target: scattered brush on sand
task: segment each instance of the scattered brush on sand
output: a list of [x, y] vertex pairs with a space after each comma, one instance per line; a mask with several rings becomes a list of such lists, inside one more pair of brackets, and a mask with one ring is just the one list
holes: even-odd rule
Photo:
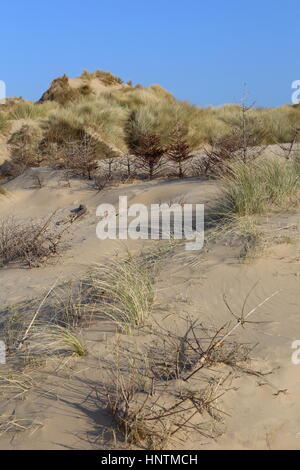
[[236, 391], [233, 382], [236, 375], [243, 373], [258, 377], [262, 376], [263, 372], [254, 370], [251, 366], [250, 355], [253, 349], [252, 345], [240, 343], [232, 338], [238, 327], [251, 323], [250, 317], [266, 303], [279, 293], [275, 292], [247, 312], [246, 303], [253, 289], [247, 295], [239, 316], [233, 312], [224, 298], [234, 322], [228, 322], [219, 328], [207, 327], [197, 320], [185, 317], [186, 329], [182, 335], [160, 325], [151, 329], [151, 342], [138, 347], [117, 337], [113, 352], [103, 368], [102, 376], [107, 376], [98, 390], [99, 403], [112, 415], [114, 421], [111, 428], [104, 427], [98, 432], [103, 441], [111, 438], [118, 448], [125, 446], [148, 449], [164, 449], [178, 445], [178, 442], [186, 440], [191, 433], [205, 439], [213, 439], [221, 435], [225, 429], [226, 412], [222, 407], [222, 397], [230, 391]]
[[[129, 447], [152, 449], [164, 449], [177, 444], [191, 435], [201, 437], [201, 442], [221, 436], [225, 429], [227, 412], [222, 403], [222, 398], [226, 393], [235, 392], [234, 381], [235, 375], [244, 373], [260, 377], [260, 372], [253, 369], [250, 362], [253, 346], [237, 340], [234, 336], [236, 329], [252, 321], [249, 317], [278, 293], [274, 293], [247, 312], [246, 305], [249, 294], [245, 300], [240, 313], [233, 312], [225, 297], [224, 299], [233, 320], [219, 327], [206, 326], [188, 316], [181, 319], [184, 326], [178, 332], [149, 315], [152, 311], [154, 299], [154, 277], [158, 262], [164, 259], [176, 245], [171, 242], [144, 253], [138, 257], [129, 256], [103, 266], [95, 266], [85, 280], [52, 285], [45, 295], [40, 299], [14, 309], [14, 315], [9, 315], [2, 331], [7, 331], [5, 341], [11, 341], [8, 357], [10, 367], [0, 376], [0, 391], [2, 398], [19, 399], [28, 397], [39, 379], [39, 364], [32, 374], [28, 368], [41, 358], [54, 361], [72, 357], [84, 359], [87, 349], [82, 333], [82, 327], [89, 326], [105, 317], [121, 332], [115, 335], [106, 356], [102, 358], [101, 376], [97, 385], [98, 404], [113, 420], [112, 425], [98, 430], [104, 446], [112, 446], [111, 437], [118, 448]], [[17, 432], [10, 415], [2, 414], [1, 431], [9, 434]], [[19, 430], [31, 431], [32, 420], [22, 422]], [[135, 339], [141, 335], [143, 340], [136, 344]]]

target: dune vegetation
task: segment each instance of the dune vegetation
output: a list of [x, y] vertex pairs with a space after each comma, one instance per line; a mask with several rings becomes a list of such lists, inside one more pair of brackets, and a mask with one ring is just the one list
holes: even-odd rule
[[281, 207], [290, 202], [295, 198], [300, 187], [300, 177], [297, 166], [292, 162], [287, 161], [274, 160], [245, 163], [243, 162], [235, 162], [230, 164], [230, 173], [221, 178], [222, 188], [221, 204], [218, 209], [220, 214], [225, 217], [239, 217], [264, 214], [265, 212], [273, 207]]
[[[298, 131], [300, 119], [300, 105], [287, 105], [272, 109], [248, 107], [245, 103], [203, 108], [178, 100], [169, 92], [158, 85], [147, 87], [123, 83], [122, 79], [110, 73], [98, 70], [92, 73], [84, 71], [78, 79], [69, 79], [66, 74], [54, 80], [49, 88], [37, 103], [18, 100], [3, 110], [0, 116], [0, 134], [9, 134], [10, 126], [16, 121], [33, 121], [40, 131], [36, 133], [34, 146], [39, 155], [34, 159], [37, 166], [52, 164], [55, 160], [61, 163], [64, 158], [61, 154], [65, 152], [70, 153], [68, 149], [71, 144], [77, 143], [87, 136], [93, 137], [99, 144], [94, 158], [99, 160], [134, 154], [139, 162], [141, 153], [148, 153], [148, 160], [160, 161], [160, 157], [153, 156], [154, 141], [160, 156], [170, 156], [169, 147], [173, 145], [172, 160], [178, 163], [180, 156], [174, 156], [174, 127], [181, 128], [181, 143], [177, 141], [177, 149], [182, 147], [182, 141], [186, 144], [190, 154], [204, 148], [223, 153], [226, 146], [231, 155], [245, 146], [245, 136], [242, 131], [246, 124], [248, 134], [246, 138], [247, 147], [251, 147], [292, 142]], [[19, 173], [28, 167], [27, 162], [19, 168]], [[16, 151], [15, 146], [12, 150], [12, 157], [15, 161]], [[8, 136], [11, 142], [16, 140], [16, 135]], [[210, 173], [205, 166], [200, 171]], [[179, 173], [182, 177], [183, 172], [179, 167]], [[150, 153], [145, 151], [148, 145]], [[18, 172], [15, 167], [14, 175]], [[69, 155], [66, 160], [70, 162]]]
[[0, 113], [0, 135], [6, 135], [9, 131], [11, 127], [11, 123], [7, 115], [3, 113]]

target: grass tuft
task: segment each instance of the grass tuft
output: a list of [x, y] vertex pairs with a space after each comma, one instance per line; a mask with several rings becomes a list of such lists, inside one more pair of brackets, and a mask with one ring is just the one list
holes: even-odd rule
[[131, 259], [121, 262], [114, 262], [107, 266], [103, 265], [96, 267], [91, 275], [91, 280], [94, 291], [99, 300], [101, 312], [107, 317], [114, 321], [123, 332], [128, 333], [134, 328], [142, 326], [147, 318], [154, 300], [154, 295], [153, 284], [151, 274], [148, 269], [140, 264], [136, 260]]
[[226, 219], [256, 215], [260, 215], [273, 206], [280, 207], [285, 204], [296, 196], [299, 189], [299, 177], [293, 163], [278, 160], [260, 161], [247, 163], [237, 162], [230, 165], [230, 173], [221, 179], [222, 185], [222, 193], [215, 211], [219, 216]]
[[8, 118], [7, 114], [1, 113], [0, 114], [0, 135], [5, 135], [10, 131], [11, 125], [10, 119]]
[[76, 356], [81, 357], [86, 355], [87, 351], [79, 334], [73, 328], [69, 327], [65, 327], [58, 325], [48, 325], [45, 329], [42, 335], [47, 343], [47, 347], [50, 349], [54, 348], [56, 351], [60, 348], [65, 348], [70, 351]]
[[37, 104], [29, 102], [26, 102], [18, 104], [13, 108], [9, 114], [10, 119], [15, 120], [26, 119], [30, 119], [34, 120], [46, 117], [57, 107], [55, 103], [49, 103]]

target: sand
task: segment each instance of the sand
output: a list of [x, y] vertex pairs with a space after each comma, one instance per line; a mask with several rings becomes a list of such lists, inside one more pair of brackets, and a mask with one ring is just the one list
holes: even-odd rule
[[[260, 256], [250, 262], [241, 262], [238, 256], [238, 248], [224, 241], [213, 244], [199, 252], [187, 252], [182, 246], [178, 247], [161, 262], [155, 282], [156, 296], [152, 317], [164, 325], [181, 329], [181, 317], [187, 314], [209, 324], [219, 325], [232, 319], [224, 302], [224, 293], [234, 312], [240, 313], [245, 298], [253, 286], [257, 284], [247, 302], [247, 312], [276, 291], [281, 291], [253, 315], [252, 320], [260, 323], [249, 323], [235, 333], [235, 340], [257, 345], [251, 354], [253, 369], [269, 374], [260, 377], [238, 373], [231, 390], [222, 398], [222, 408], [226, 413], [224, 434], [215, 440], [203, 438], [192, 431], [188, 440], [171, 443], [177, 448], [208, 449], [300, 449], [300, 366], [292, 363], [292, 343], [300, 338], [300, 303], [299, 299], [300, 269], [299, 212], [292, 210], [284, 215], [277, 214], [262, 221], [262, 225], [269, 235], [268, 247]], [[58, 259], [43, 267], [31, 269], [7, 268], [0, 271], [1, 284], [0, 301], [2, 305], [20, 302], [43, 294], [56, 279], [66, 280], [83, 276], [94, 262], [104, 262], [113, 257], [122, 257], [128, 248], [134, 255], [158, 242], [144, 241], [97, 240], [95, 232], [97, 222], [96, 207], [103, 202], [117, 204], [119, 195], [127, 195], [129, 202], [147, 204], [180, 200], [209, 204], [218, 193], [218, 183], [194, 178], [182, 180], [155, 180], [151, 182], [135, 182], [106, 189], [98, 194], [87, 182], [78, 178], [72, 180], [70, 189], [62, 180], [60, 171], [48, 168], [37, 170], [31, 169], [6, 185], [10, 193], [8, 198], [0, 198], [0, 216], [14, 215], [18, 217], [44, 217], [56, 209], [58, 218], [65, 218], [78, 204], [86, 204], [89, 213], [74, 223], [68, 238], [68, 248]], [[54, 371], [51, 364], [33, 372], [39, 379], [24, 401], [18, 400], [1, 402], [0, 413], [12, 413], [19, 418], [34, 420], [36, 427], [34, 433], [28, 431], [0, 436], [0, 449], [102, 449], [101, 427], [110, 423], [110, 419], [97, 401], [97, 388], [102, 379], [101, 368], [114, 347], [116, 334], [111, 321], [96, 320], [83, 334], [90, 354], [85, 358], [72, 359], [62, 368]], [[44, 187], [39, 190], [32, 185], [32, 173], [38, 170], [43, 175]], [[137, 331], [133, 336], [133, 342], [141, 346], [146, 336]]]

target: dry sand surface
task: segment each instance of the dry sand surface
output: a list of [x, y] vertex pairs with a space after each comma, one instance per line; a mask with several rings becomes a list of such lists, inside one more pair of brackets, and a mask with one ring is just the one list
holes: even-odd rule
[[[269, 245], [259, 257], [248, 262], [241, 262], [238, 256], [239, 248], [225, 240], [210, 243], [200, 252], [184, 251], [184, 245], [175, 247], [159, 262], [155, 282], [155, 300], [152, 316], [156, 323], [183, 333], [184, 316], [189, 316], [209, 325], [220, 325], [233, 320], [223, 299], [224, 293], [233, 312], [240, 313], [247, 294], [255, 286], [247, 301], [246, 311], [249, 311], [275, 292], [280, 291], [254, 313], [250, 322], [236, 329], [234, 339], [239, 342], [257, 345], [251, 353], [251, 368], [263, 375], [247, 374], [234, 370], [229, 389], [219, 403], [224, 413], [223, 434], [213, 439], [200, 435], [192, 429], [187, 437], [179, 436], [169, 446], [177, 448], [210, 449], [300, 449], [300, 366], [292, 363], [292, 342], [300, 338], [300, 265], [299, 212], [292, 211], [283, 215], [277, 214], [262, 221]], [[103, 202], [117, 204], [119, 195], [127, 195], [130, 204], [136, 202], [147, 204], [183, 200], [187, 202], [209, 204], [218, 193], [217, 183], [196, 178], [189, 179], [130, 183], [98, 192], [81, 179], [73, 179], [69, 188], [58, 170], [46, 168], [38, 170], [32, 169], [5, 185], [9, 193], [8, 197], [0, 197], [0, 215], [26, 218], [47, 216], [56, 209], [56, 219], [63, 219], [80, 204], [87, 205], [88, 213], [73, 224], [67, 238], [68, 247], [58, 258], [39, 268], [30, 269], [11, 267], [0, 270], [1, 287], [0, 294], [0, 305], [14, 304], [43, 295], [56, 279], [60, 281], [81, 278], [93, 264], [124, 256], [128, 249], [134, 255], [158, 245], [161, 241], [101, 241], [96, 238], [96, 207]], [[33, 371], [36, 383], [23, 400], [2, 400], [0, 415], [11, 415], [17, 419], [34, 421], [33, 427], [23, 432], [3, 434], [0, 438], [0, 449], [89, 449], [102, 448], [101, 429], [112, 421], [97, 399], [98, 385], [103, 379], [102, 368], [112, 353], [118, 335], [111, 321], [100, 319], [82, 331], [89, 354], [84, 358], [72, 358], [64, 362], [63, 366], [49, 364]], [[120, 337], [141, 349], [144, 342], [150, 341], [148, 332], [137, 330], [129, 338], [124, 335]], [[35, 170], [43, 175], [44, 186], [40, 189], [34, 187], [32, 175]], [[219, 365], [220, 373], [225, 366]]]

